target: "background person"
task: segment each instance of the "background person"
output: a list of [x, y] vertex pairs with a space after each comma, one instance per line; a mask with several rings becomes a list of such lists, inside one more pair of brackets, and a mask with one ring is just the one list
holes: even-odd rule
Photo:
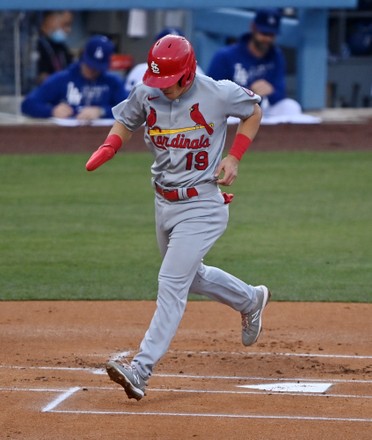
[[101, 118], [113, 118], [111, 108], [122, 100], [126, 98], [127, 94], [124, 89], [124, 81], [116, 75], [106, 72], [109, 68], [111, 56], [114, 50], [114, 44], [106, 37], [99, 34], [90, 38], [85, 47], [80, 60], [66, 69], [51, 76], [41, 85], [29, 93], [22, 103], [22, 112], [30, 117], [47, 118], [51, 117], [62, 118], [74, 117], [81, 120], [89, 120]]
[[301, 113], [301, 108], [298, 102], [286, 97], [286, 88], [285, 75], [286, 71], [284, 55], [281, 50], [276, 44], [276, 37], [279, 32], [281, 16], [279, 11], [275, 9], [262, 9], [257, 11], [251, 27], [251, 33], [242, 35], [237, 43], [222, 48], [216, 52], [210, 64], [207, 74], [216, 80], [229, 79], [244, 87], [248, 88], [263, 97], [262, 108], [265, 116], [295, 115]]
[[45, 11], [42, 16], [42, 20], [39, 31], [39, 37], [37, 43], [37, 71], [36, 84], [41, 84], [51, 74], [61, 71], [71, 64], [73, 57], [70, 50], [66, 44], [66, 40], [72, 29], [73, 17], [71, 11]]

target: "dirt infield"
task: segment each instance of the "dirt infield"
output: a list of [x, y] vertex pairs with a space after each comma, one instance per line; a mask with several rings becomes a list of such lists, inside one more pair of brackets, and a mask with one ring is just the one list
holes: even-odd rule
[[[155, 307], [155, 302], [63, 302], [0, 302], [0, 343], [2, 354], [0, 365], [0, 439], [25, 440], [165, 439], [170, 440], [196, 439], [303, 440], [370, 440], [372, 436], [372, 304], [292, 303], [270, 302], [264, 317], [264, 331], [256, 345], [246, 349], [241, 345], [239, 315], [225, 306], [209, 302], [191, 302], [169, 351], [159, 364], [149, 384], [146, 398], [139, 402], [129, 401], [121, 388], [109, 380], [103, 368], [107, 360], [133, 356], [148, 326]], [[350, 125], [340, 124], [326, 124], [318, 126], [283, 125], [262, 127], [254, 145], [256, 151], [293, 150], [367, 150], [372, 148], [372, 123]], [[0, 126], [0, 153], [59, 153], [92, 152], [107, 133], [107, 127], [81, 127], [69, 129], [51, 126], [42, 127], [34, 126]], [[143, 132], [138, 131], [127, 148], [135, 150], [141, 145]], [[231, 141], [236, 128], [229, 126], [227, 144]]]
[[154, 302], [5, 302], [1, 303], [0, 316], [2, 359], [0, 367], [0, 418], [2, 439], [70, 439], [224, 439], [243, 438], [259, 440], [282, 439], [370, 439], [372, 431], [372, 352], [371, 345], [372, 323], [372, 304], [291, 303], [270, 303], [265, 313], [263, 334], [256, 345], [246, 349], [241, 345], [239, 315], [225, 306], [209, 302], [191, 302], [169, 352], [159, 364], [149, 384], [147, 396], [139, 402], [128, 400], [120, 387], [109, 380], [103, 370], [106, 360], [133, 355], [148, 325], [155, 307]]

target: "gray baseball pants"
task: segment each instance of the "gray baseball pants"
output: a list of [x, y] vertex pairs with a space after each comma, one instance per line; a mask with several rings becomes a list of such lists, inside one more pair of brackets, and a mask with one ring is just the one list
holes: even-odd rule
[[141, 343], [139, 352], [134, 358], [132, 363], [145, 380], [151, 375], [154, 366], [166, 352], [178, 328], [186, 307], [189, 292], [200, 294], [227, 305], [240, 312], [246, 313], [254, 307], [256, 302], [256, 293], [254, 287], [227, 273], [217, 268], [204, 265], [202, 259], [226, 229], [229, 215], [228, 208], [219, 189], [213, 184], [206, 184], [198, 187], [199, 196], [190, 199], [177, 202], [169, 202], [156, 193], [155, 202], [156, 230], [158, 243], [163, 259], [158, 278], [158, 286], [157, 307], [149, 327]]

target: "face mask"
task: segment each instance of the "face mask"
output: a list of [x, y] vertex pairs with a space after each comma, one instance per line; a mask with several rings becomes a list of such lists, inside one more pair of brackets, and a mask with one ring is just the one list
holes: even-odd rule
[[52, 41], [56, 43], [62, 43], [66, 41], [67, 35], [63, 30], [64, 29], [57, 29], [51, 34], [49, 36]]

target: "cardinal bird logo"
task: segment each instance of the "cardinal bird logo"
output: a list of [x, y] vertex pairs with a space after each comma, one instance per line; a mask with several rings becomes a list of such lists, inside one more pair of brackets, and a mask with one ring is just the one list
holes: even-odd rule
[[157, 118], [156, 110], [152, 107], [150, 105], [150, 112], [148, 116], [147, 117], [147, 126], [149, 127], [153, 127], [155, 125]]
[[202, 113], [200, 112], [199, 107], [199, 102], [195, 104], [194, 103], [190, 109], [190, 116], [191, 118], [195, 123], [200, 125], [204, 127], [207, 131], [209, 135], [212, 135], [214, 131], [212, 127], [207, 123]]

